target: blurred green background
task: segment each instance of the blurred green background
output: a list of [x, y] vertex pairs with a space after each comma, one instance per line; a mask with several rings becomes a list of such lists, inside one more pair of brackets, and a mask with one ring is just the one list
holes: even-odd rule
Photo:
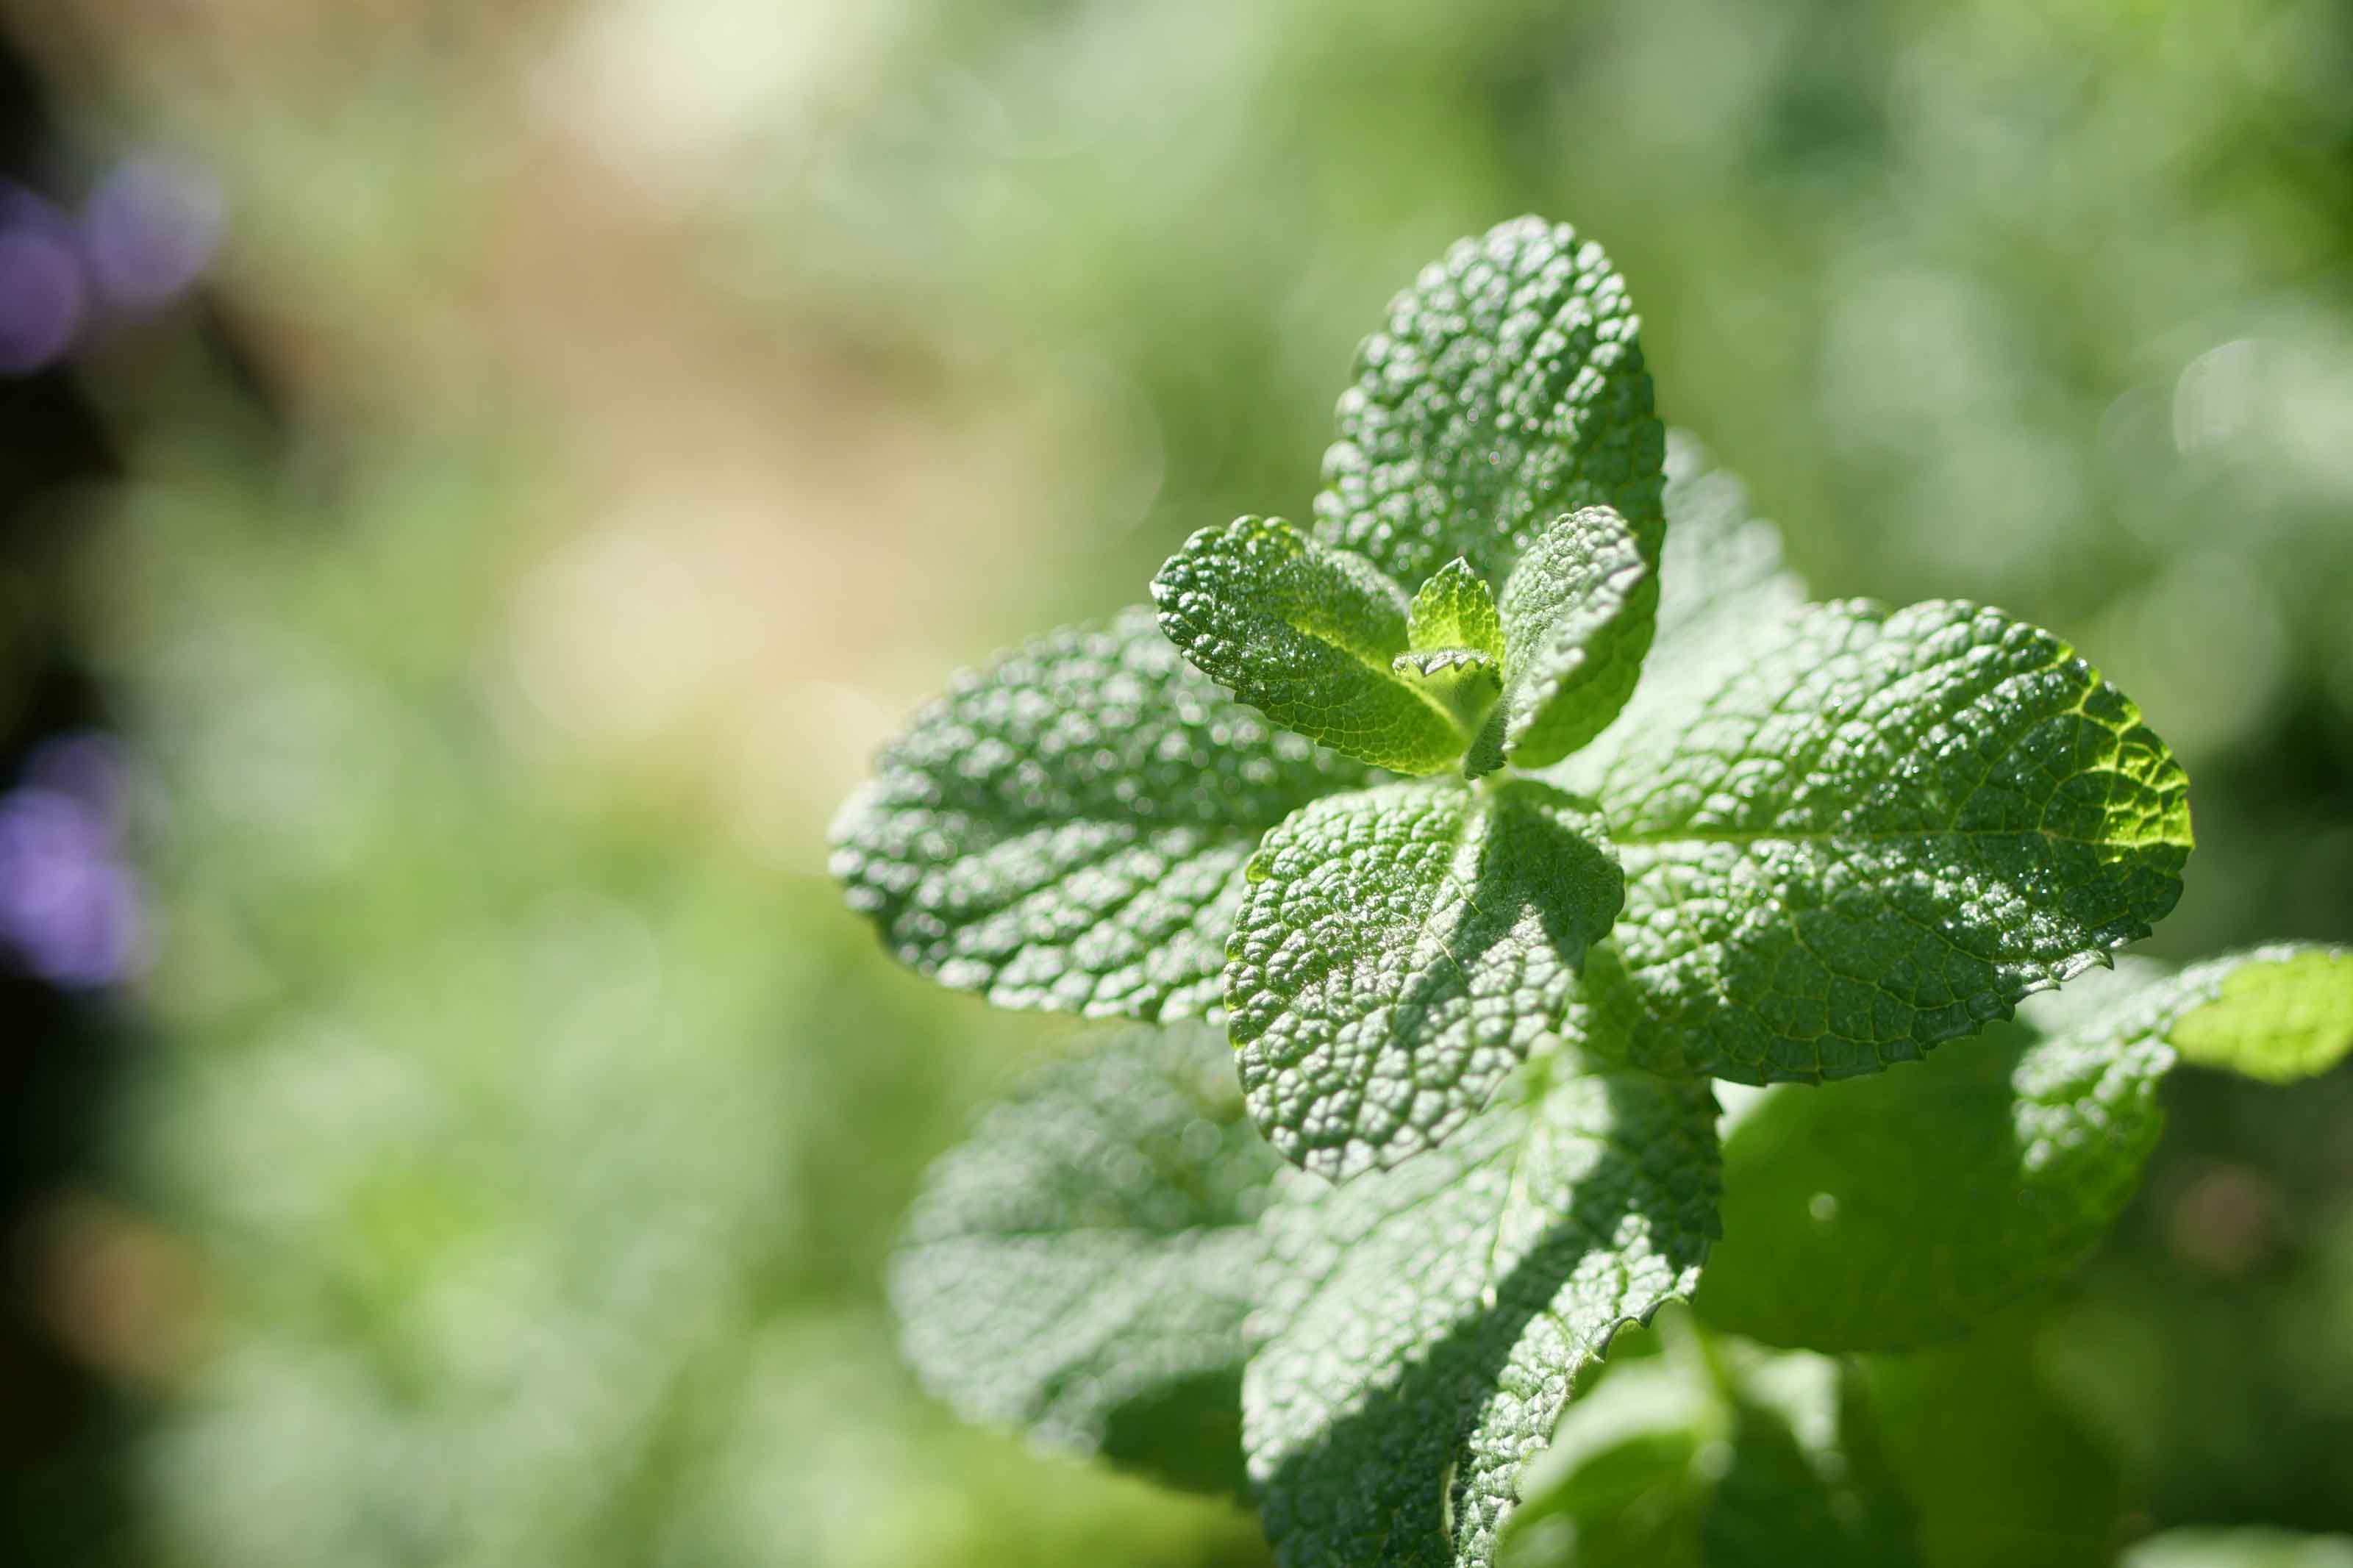
[[[1187, 531], [1247, 510], [1304, 515], [1353, 349], [1391, 294], [1454, 237], [1523, 210], [1576, 221], [1630, 278], [1664, 412], [1741, 475], [1820, 595], [1982, 597], [2060, 629], [2137, 699], [2190, 767], [2200, 847], [2162, 957], [2272, 936], [2353, 939], [2353, 5], [2342, 0], [1962, 0], [1958, 3], [858, 0], [0, 0], [10, 65], [6, 233], [100, 224], [113, 191], [179, 269], [92, 282], [52, 344], [23, 264], [0, 314], [22, 361], [1, 384], [0, 722], [19, 815], [82, 812], [68, 854], [44, 827], [0, 871], [68, 859], [6, 953], [10, 1162], [0, 1384], [0, 1535], [14, 1561], [139, 1564], [1181, 1564], [1261, 1561], [1250, 1518], [961, 1428], [900, 1370], [877, 1276], [916, 1175], [1009, 1073], [1072, 1038], [1065, 1023], [996, 1015], [894, 969], [825, 880], [824, 826], [882, 737], [953, 669], [1042, 628], [1128, 604]], [[2168, 1142], [2139, 1205], [2043, 1333], [2049, 1375], [2123, 1458], [2136, 1521], [2353, 1530], [2353, 1075], [2284, 1093], [2180, 1074]], [[60, 899], [113, 933], [76, 963], [40, 944]]]

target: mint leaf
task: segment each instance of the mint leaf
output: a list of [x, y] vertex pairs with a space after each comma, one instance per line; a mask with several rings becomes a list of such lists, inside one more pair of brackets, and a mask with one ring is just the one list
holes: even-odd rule
[[1244, 1425], [1251, 1480], [1278, 1562], [1298, 1567], [1487, 1564], [1517, 1497], [1522, 1467], [1550, 1437], [1576, 1376], [1603, 1354], [1616, 1331], [1692, 1289], [1713, 1230], [1716, 1179], [1714, 1098], [1706, 1085], [1629, 1071], [1585, 1074], [1571, 1058], [1535, 1062], [1515, 1093], [1440, 1148], [1399, 1167], [1338, 1186], [1302, 1173], [1283, 1180], [1262, 1223], [1269, 1248], [1268, 1285], [1244, 1381]]
[[1483, 1105], [1503, 1079], [1555, 1026], [1588, 945], [1608, 931], [1623, 892], [1601, 822], [1588, 805], [1533, 779], [1477, 785], [1448, 780], [1393, 784], [1315, 801], [1271, 832], [1247, 870], [1249, 886], [1229, 948], [1225, 996], [1251, 1115], [1286, 1159], [1336, 1180], [1438, 1144]]
[[1227, 1047], [1215, 1029], [1191, 1025], [1132, 1028], [1039, 1070], [981, 1118], [968, 1141], [934, 1163], [911, 1211], [889, 1279], [909, 1359], [924, 1383], [969, 1421], [1019, 1428], [1053, 1446], [1105, 1457], [1197, 1488], [1230, 1489], [1240, 1482], [1239, 1381], [1261, 1245], [1254, 1225], [1279, 1163], [1244, 1118]]
[[1239, 872], [1264, 832], [1308, 800], [1365, 782], [1367, 770], [1271, 727], [1188, 666], [1158, 631], [1151, 610], [1134, 608], [1103, 625], [1055, 632], [958, 681], [881, 755], [877, 777], [850, 799], [834, 824], [832, 868], [853, 908], [873, 918], [893, 955], [948, 986], [982, 993], [997, 1005], [1151, 1018], [1199, 1013], [1219, 1004], [1225, 944], [1241, 893]]
[[1549, 765], [1587, 744], [1609, 724], [1631, 696], [1651, 640], [1660, 587], [1631, 531], [1615, 511], [1596, 507], [1556, 521], [1532, 542], [1502, 592], [1499, 610], [1505, 640], [1501, 758], [1525, 769]]
[[1688, 651], [1659, 660], [1619, 724], [1553, 776], [1602, 800], [1628, 878], [1627, 907], [1610, 939], [1590, 955], [1580, 1029], [1647, 1066], [1748, 1081], [1816, 1080], [1869, 1074], [2005, 1015], [2019, 998], [2072, 977], [2147, 931], [2174, 904], [2190, 840], [2185, 776], [2131, 703], [2051, 635], [1976, 605], [1932, 602], [1893, 613], [1850, 602], [1763, 617], [1714, 615], [1690, 626]]
[[1451, 709], [1396, 674], [1392, 665], [1409, 647], [1409, 604], [1401, 591], [1359, 555], [1315, 542], [1281, 521], [1245, 517], [1223, 527], [1198, 531], [1164, 566], [1152, 587], [1161, 629], [1196, 667], [1281, 725], [1350, 756], [1402, 773], [1428, 774], [1448, 767], [1461, 755], [1467, 738]]
[[[2353, 1011], [2338, 1010], [2353, 961], [2344, 950], [2281, 945], [2219, 958], [2165, 979], [2091, 975], [2048, 1008], [2077, 1021], [2043, 1037], [2022, 1022], [1996, 1031], [1969, 1050], [1941, 1053], [1922, 1067], [1827, 1091], [1796, 1084], [1774, 1089], [1735, 1123], [1725, 1142], [1726, 1239], [1716, 1247], [1695, 1305], [1707, 1321], [1770, 1343], [1838, 1352], [1903, 1349], [1953, 1339], [1998, 1309], [2039, 1293], [2071, 1272], [2123, 1211], [2163, 1125], [2158, 1088], [2188, 1042], [2215, 1063], [2251, 1062], [2275, 1077], [2288, 1061], [2319, 1071], [2353, 1047]], [[2332, 1035], [2335, 1055], [2310, 1050], [2310, 1042]]]
[[2174, 990], [2182, 1010], [2164, 1034], [2167, 1041], [2187, 1061], [2280, 1084], [2318, 1075], [2353, 1052], [2353, 949], [2281, 944], [2209, 962], [2186, 972]]
[[1504, 581], [1523, 549], [1556, 517], [1592, 505], [1610, 505], [1631, 524], [1648, 559], [1656, 560], [1663, 521], [1660, 496], [1663, 438], [1624, 284], [1599, 248], [1566, 226], [1524, 216], [1455, 245], [1391, 303], [1388, 325], [1360, 348], [1356, 385], [1342, 396], [1337, 412], [1340, 439], [1324, 457], [1325, 490], [1316, 500], [1316, 537], [1361, 552], [1398, 582], [1417, 583], [1458, 555], [1491, 582]]
[[1417, 592], [1409, 609], [1409, 642], [1414, 649], [1464, 648], [1477, 650], [1500, 664], [1504, 649], [1504, 633], [1493, 593], [1465, 559], [1458, 556], [1429, 577]]

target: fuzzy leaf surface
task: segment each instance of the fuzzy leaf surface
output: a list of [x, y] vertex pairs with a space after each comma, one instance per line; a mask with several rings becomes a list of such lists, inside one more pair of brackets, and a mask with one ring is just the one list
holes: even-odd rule
[[1939, 601], [1890, 613], [1859, 602], [1815, 605], [1760, 617], [1717, 613], [1692, 624], [1685, 649], [1658, 661], [1620, 723], [1552, 776], [1602, 801], [1628, 876], [1628, 905], [1611, 938], [1590, 954], [1579, 1028], [1643, 1065], [1752, 1082], [1812, 1081], [1871, 1074], [2006, 1015], [2023, 995], [2060, 984], [2147, 932], [2177, 900], [2190, 836], [2183, 772], [2130, 701], [2051, 634], [1979, 606]]
[[1501, 744], [1502, 759], [1524, 768], [1546, 767], [1584, 746], [1609, 726], [1632, 695], [1652, 638], [1660, 585], [1631, 530], [1613, 510], [1597, 507], [1557, 520], [1533, 541], [1502, 591], [1498, 607], [1505, 642]]
[[1226, 942], [1243, 891], [1239, 873], [1265, 831], [1309, 800], [1366, 782], [1368, 770], [1274, 727], [1189, 666], [1160, 633], [1149, 608], [1130, 609], [1105, 624], [1055, 632], [957, 681], [881, 754], [876, 773], [836, 818], [831, 867], [852, 907], [872, 918], [892, 954], [922, 973], [1002, 1005], [1147, 1018], [1198, 1014], [1219, 1005]]
[[1536, 1062], [1512, 1097], [1421, 1159], [1341, 1185], [1290, 1173], [1265, 1216], [1270, 1280], [1244, 1381], [1245, 1438], [1251, 1480], [1278, 1562], [1289, 1568], [1487, 1565], [1517, 1499], [1523, 1466], [1548, 1442], [1577, 1376], [1602, 1355], [1614, 1333], [1693, 1289], [1714, 1228], [1717, 1177], [1714, 1098], [1706, 1084], [1629, 1071], [1583, 1073], [1565, 1056]]
[[1479, 650], [1500, 664], [1504, 651], [1504, 632], [1493, 592], [1464, 559], [1458, 556], [1428, 578], [1414, 595], [1409, 613], [1409, 640], [1413, 649], [1466, 648]]
[[1152, 587], [1162, 630], [1197, 668], [1287, 729], [1360, 760], [1409, 774], [1430, 773], [1450, 766], [1461, 753], [1467, 738], [1451, 710], [1393, 668], [1409, 644], [1409, 605], [1402, 591], [1363, 557], [1314, 542], [1282, 521], [1246, 517], [1224, 526], [1201, 529], [1163, 566]]
[[1360, 347], [1356, 382], [1338, 403], [1339, 440], [1324, 457], [1324, 489], [1316, 501], [1316, 536], [1366, 555], [1398, 582], [1418, 583], [1459, 555], [1492, 584], [1505, 581], [1523, 550], [1556, 517], [1593, 505], [1612, 506], [1632, 526], [1647, 557], [1655, 563], [1663, 525], [1661, 493], [1663, 440], [1625, 285], [1604, 254], [1567, 226], [1524, 216], [1456, 244], [1392, 302], [1386, 327]]
[[[2288, 1060], [2319, 1071], [2353, 1047], [2353, 1010], [2338, 1010], [2353, 957], [2342, 950], [2282, 944], [2214, 959], [2171, 976], [2093, 974], [2053, 999], [2074, 1022], [2042, 1035], [2021, 1021], [1910, 1070], [1828, 1090], [1796, 1084], [1774, 1089], [1736, 1123], [1725, 1141], [1725, 1230], [1695, 1304], [1710, 1321], [1767, 1342], [1831, 1352], [1900, 1350], [1957, 1339], [1999, 1309], [2042, 1292], [2071, 1272], [2123, 1212], [2162, 1129], [2161, 1081], [2191, 1040], [2218, 1063], [2249, 1062], [2271, 1077]], [[2310, 1042], [2333, 1036], [2334, 1053], [2315, 1052]]]
[[1397, 784], [1318, 800], [1271, 832], [1247, 870], [1248, 889], [1229, 950], [1225, 998], [1250, 1110], [1273, 1146], [1293, 1162], [1336, 1181], [1439, 1144], [1482, 1106], [1504, 1079], [1555, 1027], [1588, 946], [1608, 931], [1624, 893], [1602, 823], [1588, 805], [1533, 779], [1474, 786], [1455, 779]]
[[1255, 1224], [1279, 1162], [1244, 1117], [1225, 1041], [1213, 1027], [1188, 1023], [1125, 1030], [1040, 1070], [981, 1118], [969, 1139], [934, 1163], [910, 1215], [889, 1279], [908, 1358], [927, 1385], [972, 1422], [1019, 1428], [1050, 1444], [1146, 1468], [1187, 1485], [1231, 1488], [1240, 1482], [1239, 1383], [1261, 1244]]

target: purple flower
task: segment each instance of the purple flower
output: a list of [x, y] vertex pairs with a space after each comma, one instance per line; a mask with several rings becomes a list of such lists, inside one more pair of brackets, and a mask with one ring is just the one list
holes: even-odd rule
[[120, 778], [109, 743], [97, 736], [77, 736], [49, 742], [26, 764], [25, 784], [0, 797], [0, 944], [13, 949], [28, 970], [59, 986], [80, 988], [105, 985], [125, 977], [140, 956], [137, 885], [120, 855]]

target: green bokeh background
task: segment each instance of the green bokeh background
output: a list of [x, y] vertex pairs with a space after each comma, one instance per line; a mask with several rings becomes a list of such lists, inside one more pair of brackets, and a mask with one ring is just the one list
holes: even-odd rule
[[[47, 1200], [19, 1270], [44, 1321], [111, 1392], [75, 1441], [10, 1475], [13, 1534], [41, 1559], [167, 1564], [1163, 1564], [1261, 1562], [1250, 1519], [958, 1426], [897, 1364], [878, 1270], [919, 1171], [1008, 1073], [1074, 1039], [1065, 1022], [999, 1016], [894, 969], [824, 879], [824, 824], [879, 741], [954, 668], [1040, 629], [1128, 604], [1189, 530], [1247, 511], [1304, 515], [1353, 349], [1392, 292], [1454, 237], [1525, 210], [1570, 219], [1611, 249], [1641, 310], [1662, 412], [1743, 476], [1818, 594], [1980, 597], [2060, 629], [2137, 700], [2190, 768], [2200, 847], [2160, 957], [2271, 937], [2353, 938], [2353, 8], [2341, 0], [1407, 4], [1407, 0], [515, 0], [174, 7], [0, 0], [87, 160], [162, 146], [219, 181], [227, 221], [205, 309], [96, 345], [74, 369], [124, 453], [121, 480], [54, 499], [88, 537], [37, 610], [102, 678], [130, 741], [153, 962], [120, 1005], [134, 1049], [90, 1167]], [[2353, 1530], [2353, 1078], [2283, 1092], [2185, 1075], [2148, 1191], [2042, 1336], [2049, 1376], [2124, 1460], [2136, 1521]]]

